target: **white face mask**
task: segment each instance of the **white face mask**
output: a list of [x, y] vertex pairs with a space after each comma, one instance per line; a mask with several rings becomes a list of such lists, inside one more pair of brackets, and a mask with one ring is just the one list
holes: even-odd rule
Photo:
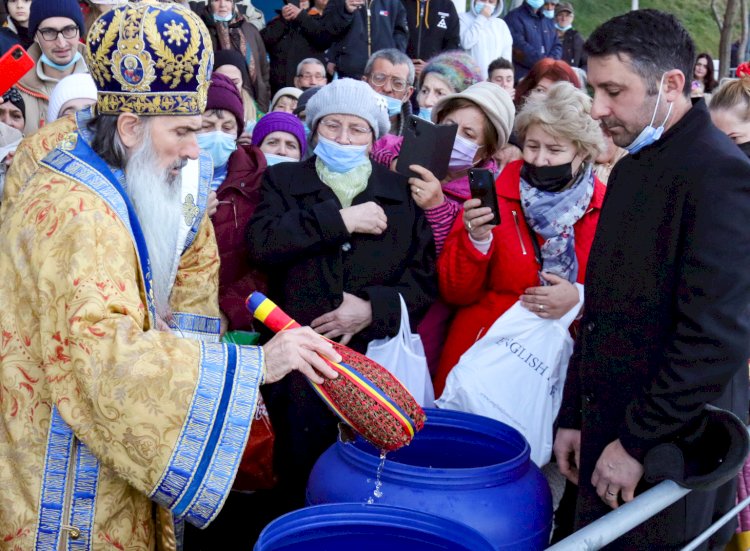
[[673, 103], [670, 102], [668, 112], [662, 124], [657, 129], [653, 126], [659, 105], [659, 101], [662, 93], [662, 87], [665, 74], [663, 74], [660, 81], [658, 94], [651, 121], [633, 141], [630, 145], [624, 147], [631, 154], [635, 154], [646, 146], [650, 145], [659, 140], [664, 130], [664, 126], [668, 120], [671, 114]]

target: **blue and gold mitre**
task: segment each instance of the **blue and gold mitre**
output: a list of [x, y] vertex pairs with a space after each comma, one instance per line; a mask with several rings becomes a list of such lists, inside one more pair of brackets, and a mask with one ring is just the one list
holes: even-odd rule
[[94, 22], [88, 34], [85, 53], [87, 66], [97, 85], [97, 113], [102, 114], [117, 114], [128, 112], [144, 115], [190, 115], [201, 114], [205, 108], [213, 58], [211, 38], [204, 24], [194, 12], [178, 4], [149, 1], [129, 3], [105, 13]]

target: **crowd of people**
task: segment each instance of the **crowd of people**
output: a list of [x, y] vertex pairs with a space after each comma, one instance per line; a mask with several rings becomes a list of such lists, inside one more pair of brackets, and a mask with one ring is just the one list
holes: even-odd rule
[[[575, 28], [572, 2], [525, 0], [505, 14], [502, 0], [473, 0], [463, 14], [448, 0], [325, 0], [285, 2], [269, 22], [249, 1], [162, 2], [6, 0], [0, 50], [24, 46], [34, 66], [1, 97], [0, 118], [0, 452], [0, 548], [54, 548], [69, 540], [89, 547], [210, 549], [219, 537], [248, 548], [267, 521], [305, 504], [305, 485], [316, 459], [338, 438], [337, 418], [307, 384], [337, 376], [318, 354], [337, 360], [337, 354], [321, 335], [364, 353], [370, 342], [399, 333], [402, 302], [421, 341], [438, 398], [462, 356], [516, 303], [544, 320], [559, 320], [583, 301], [584, 307], [570, 330], [576, 339], [555, 430], [552, 486], [558, 486], [556, 540], [646, 490], [651, 451], [701, 432], [706, 404], [719, 405], [747, 421], [750, 344], [750, 236], [743, 213], [750, 210], [750, 73], [719, 86], [709, 53], [696, 54], [690, 35], [673, 15], [642, 9], [606, 21], [586, 39]], [[678, 549], [736, 503], [736, 482], [690, 494], [615, 542], [618, 549]], [[408, 123], [418, 120], [456, 127], [445, 174], [419, 163], [400, 166]], [[266, 408], [275, 434], [273, 488], [232, 489], [234, 474], [247, 461], [257, 412]], [[304, 327], [272, 335], [254, 322], [244, 302], [252, 291], [262, 291]], [[489, 170], [495, 183], [499, 219], [471, 193], [472, 169]], [[229, 333], [256, 333], [259, 345], [239, 345], [221, 338]], [[706, 544], [718, 550], [736, 527], [730, 523]]]

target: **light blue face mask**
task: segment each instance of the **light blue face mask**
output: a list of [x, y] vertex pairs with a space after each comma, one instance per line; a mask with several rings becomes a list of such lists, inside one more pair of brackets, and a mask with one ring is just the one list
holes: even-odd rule
[[428, 108], [420, 107], [417, 116], [422, 119], [429, 121], [431, 121], [431, 118], [432, 108]]
[[367, 152], [367, 145], [342, 145], [318, 135], [318, 143], [313, 152], [319, 157], [326, 167], [335, 172], [340, 173], [346, 173], [368, 161]]
[[555, 13], [554, 9], [550, 10], [542, 10], [542, 14], [545, 15], [543, 16], [549, 19], [554, 19]]
[[533, 9], [536, 11], [537, 10], [544, 4], [544, 0], [526, 0], [527, 4]]
[[224, 166], [228, 161], [230, 156], [236, 149], [236, 136], [220, 131], [213, 131], [211, 132], [201, 133], [197, 134], [197, 139], [200, 149], [209, 153], [212, 158], [215, 168]]
[[485, 2], [476, 2], [474, 5], [474, 10], [476, 14], [476, 15], [480, 15], [483, 9], [485, 8], [486, 4]]
[[252, 135], [253, 130], [255, 127], [257, 123], [257, 121], [247, 121], [244, 128], [244, 132], [249, 134]]
[[75, 65], [82, 57], [80, 52], [76, 52], [71, 61], [64, 65], [57, 64], [51, 60], [43, 53], [40, 58], [41, 62], [46, 65], [60, 71], [64, 71], [69, 69]]
[[219, 22], [223, 22], [227, 23], [231, 21], [232, 21], [233, 17], [234, 17], [232, 13], [226, 16], [221, 16], [217, 14], [213, 14], [213, 17], [214, 21]]
[[662, 90], [663, 81], [665, 75], [662, 75], [659, 86], [659, 90], [651, 121], [633, 141], [630, 145], [624, 147], [631, 155], [636, 153], [645, 147], [652, 144], [660, 139], [664, 130], [664, 126], [668, 120], [671, 114], [673, 103], [669, 104], [668, 112], [662, 124], [657, 129], [653, 126], [658, 108]]
[[556, 29], [562, 32], [565, 32], [571, 29], [572, 27], [572, 25], [568, 25], [563, 27], [556, 23], [555, 24]]
[[267, 166], [273, 166], [280, 163], [287, 162], [296, 162], [299, 160], [290, 157], [269, 153], [264, 153], [267, 162]]
[[383, 95], [387, 103], [388, 113], [389, 117], [397, 116], [401, 111], [403, 105], [402, 101], [392, 97]]

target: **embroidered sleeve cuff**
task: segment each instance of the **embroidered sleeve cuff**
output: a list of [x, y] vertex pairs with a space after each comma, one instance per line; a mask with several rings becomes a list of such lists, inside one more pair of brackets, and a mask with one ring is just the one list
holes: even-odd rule
[[205, 527], [215, 518], [229, 493], [247, 441], [259, 394], [258, 386], [262, 383], [264, 359], [262, 348], [227, 344], [201, 343], [201, 360], [199, 380], [182, 429], [167, 467], [155, 489], [149, 497], [159, 504], [171, 510], [177, 519], [183, 519], [200, 528]]
[[177, 334], [184, 337], [207, 342], [218, 342], [220, 337], [220, 319], [217, 317], [205, 316], [180, 312], [175, 312], [172, 319], [169, 323], [170, 328]]

